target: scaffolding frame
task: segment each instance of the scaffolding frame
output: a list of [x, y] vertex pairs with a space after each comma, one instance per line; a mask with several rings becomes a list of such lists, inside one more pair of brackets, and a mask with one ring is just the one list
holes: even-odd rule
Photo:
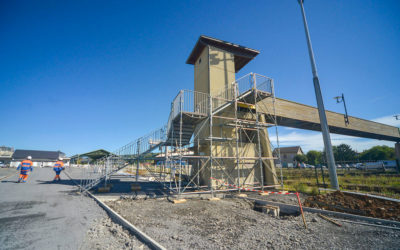
[[[230, 87], [215, 95], [189, 90], [181, 90], [171, 103], [171, 109], [167, 125], [120, 148], [108, 156], [91, 163], [87, 168], [84, 179], [81, 183], [82, 191], [91, 189], [102, 182], [106, 185], [112, 175], [123, 169], [136, 168], [135, 174], [130, 171], [131, 175], [135, 177], [136, 182], [145, 176], [150, 180], [159, 182], [172, 193], [180, 195], [194, 190], [209, 192], [214, 196], [215, 192], [226, 191], [227, 187], [218, 182], [213, 183], [212, 179], [217, 177], [221, 178], [226, 182], [235, 185], [239, 188], [233, 190], [240, 192], [240, 187], [249, 187], [262, 190], [266, 187], [283, 187], [282, 164], [280, 164], [280, 181], [275, 172], [275, 178], [281, 183], [277, 185], [265, 185], [265, 168], [272, 168], [275, 162], [280, 163], [279, 141], [275, 108], [275, 92], [273, 79], [256, 73], [250, 73], [232, 82]], [[276, 144], [277, 154], [273, 156], [273, 145], [269, 139], [267, 128], [275, 127]], [[270, 155], [264, 157], [261, 142], [262, 132], [267, 139]], [[265, 118], [266, 114], [261, 112], [260, 108], [273, 109], [273, 115]], [[254, 156], [248, 156], [245, 143], [254, 149]], [[272, 98], [272, 108], [261, 101], [267, 98]], [[204, 176], [207, 170], [209, 174], [209, 180], [205, 182]], [[148, 161], [158, 161], [154, 166], [149, 166]], [[208, 154], [201, 152], [203, 147], [208, 147]], [[230, 153], [222, 153], [224, 149]], [[220, 130], [219, 135], [215, 131]]]

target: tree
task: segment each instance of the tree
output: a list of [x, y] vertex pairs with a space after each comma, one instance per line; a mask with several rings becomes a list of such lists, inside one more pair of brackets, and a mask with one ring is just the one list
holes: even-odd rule
[[363, 160], [370, 160], [374, 161], [383, 160], [394, 160], [395, 158], [395, 152], [394, 148], [386, 146], [375, 146], [367, 150], [364, 150], [360, 155], [360, 159]]
[[314, 150], [311, 150], [306, 153], [307, 158], [307, 163], [312, 165], [316, 165], [321, 163], [322, 161], [322, 152]]
[[340, 144], [339, 146], [335, 147], [334, 148], [334, 152], [335, 160], [338, 161], [353, 161], [357, 159], [357, 152], [352, 149], [350, 145], [344, 144]]
[[294, 157], [294, 161], [299, 162], [297, 163], [302, 163], [307, 162], [307, 156], [305, 155], [298, 154]]
[[[358, 157], [358, 153], [352, 149], [350, 145], [346, 144], [341, 144], [338, 146], [332, 146], [332, 150], [334, 155], [335, 161], [336, 162], [351, 161], [355, 161]], [[326, 154], [325, 149], [322, 153], [322, 156], [325, 161], [326, 158]]]

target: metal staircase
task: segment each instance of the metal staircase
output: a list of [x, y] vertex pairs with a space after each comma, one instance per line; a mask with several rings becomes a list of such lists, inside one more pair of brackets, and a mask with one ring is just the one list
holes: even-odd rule
[[[131, 164], [135, 163], [139, 164], [139, 160], [151, 157], [150, 153], [163, 146], [182, 147], [191, 143], [191, 141], [196, 125], [210, 115], [214, 115], [223, 111], [234, 103], [240, 101], [246, 101], [246, 99], [253, 99], [254, 89], [262, 92], [267, 96], [271, 94], [269, 90], [269, 82], [264, 82], [259, 81], [256, 87], [255, 85], [257, 74], [251, 73], [235, 81], [232, 86], [217, 94], [212, 96], [208, 94], [189, 90], [181, 90], [171, 104], [171, 109], [167, 125], [133, 141], [118, 149], [109, 156], [102, 158], [91, 164], [92, 169], [87, 169], [81, 183], [81, 187], [83, 191], [89, 190], [106, 180], [113, 174]], [[93, 175], [93, 169], [100, 169], [101, 170]], [[246, 84], [237, 84], [241, 81], [246, 82]], [[263, 88], [267, 90], [263, 92]]]

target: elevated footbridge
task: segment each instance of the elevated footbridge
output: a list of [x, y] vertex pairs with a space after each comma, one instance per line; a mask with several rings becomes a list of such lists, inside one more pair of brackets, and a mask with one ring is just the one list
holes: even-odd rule
[[[254, 126], [256, 119], [258, 127], [267, 127], [277, 125], [317, 131], [321, 130], [317, 108], [283, 99], [273, 97], [274, 93], [272, 79], [261, 75], [250, 73], [232, 83], [228, 88], [214, 95], [190, 90], [181, 90], [171, 103], [171, 109], [167, 124], [143, 137], [127, 144], [114, 152], [111, 156], [100, 159], [93, 163], [101, 171], [96, 177], [88, 179], [82, 186], [87, 190], [97, 185], [118, 171], [136, 162], [139, 167], [139, 160], [153, 159], [166, 160], [167, 152], [162, 153], [162, 148], [171, 147], [179, 148], [182, 161], [182, 148], [189, 149], [192, 145], [196, 134], [195, 130], [197, 126], [211, 117], [222, 117], [228, 121], [232, 119], [232, 112], [242, 113], [239, 120], [243, 126], [250, 125]], [[344, 123], [344, 115], [326, 110], [329, 127], [331, 133], [398, 142], [400, 141], [400, 133], [398, 128], [383, 124], [354, 117], [349, 117], [350, 124]], [[258, 107], [257, 114], [251, 111]], [[261, 115], [265, 118], [255, 117]], [[224, 125], [229, 126], [229, 122]]]

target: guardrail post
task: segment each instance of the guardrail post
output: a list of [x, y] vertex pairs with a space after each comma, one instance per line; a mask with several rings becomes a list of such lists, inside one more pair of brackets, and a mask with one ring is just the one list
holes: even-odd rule
[[136, 177], [136, 182], [138, 182], [139, 174], [139, 166], [140, 162], [139, 158], [141, 157], [139, 157], [140, 151], [140, 139], [139, 137], [137, 144], [137, 162]]

